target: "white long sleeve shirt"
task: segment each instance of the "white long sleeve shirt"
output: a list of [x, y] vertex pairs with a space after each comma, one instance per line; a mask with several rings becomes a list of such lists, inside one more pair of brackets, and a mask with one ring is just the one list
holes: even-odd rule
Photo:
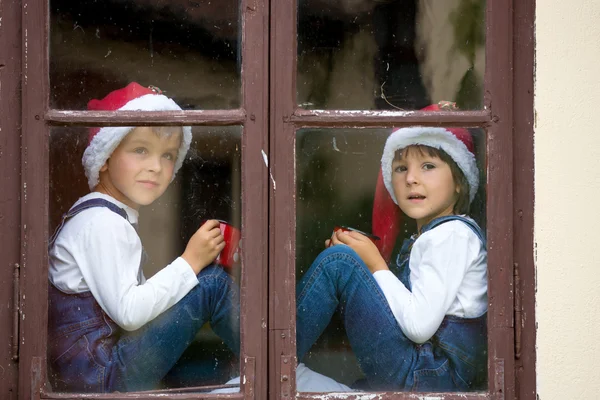
[[374, 277], [382, 290], [389, 305], [403, 333], [413, 342], [424, 343], [434, 335], [446, 314], [466, 318], [479, 317], [487, 311], [487, 251], [475, 233], [463, 222], [453, 220], [442, 224], [422, 234], [414, 243], [411, 251], [409, 264], [412, 292], [389, 270], [375, 272]]
[[129, 331], [136, 330], [162, 313], [176, 303], [198, 284], [197, 277], [189, 264], [181, 256], [147, 280], [140, 271], [143, 250], [140, 238], [131, 223], [137, 223], [139, 212], [107, 195], [95, 192], [78, 199], [75, 205], [92, 198], [100, 198], [110, 201], [126, 211], [130, 222], [106, 207], [95, 207], [84, 210], [67, 221], [49, 253], [49, 279], [57, 288], [66, 293], [78, 293], [90, 291], [102, 309], [122, 328]]

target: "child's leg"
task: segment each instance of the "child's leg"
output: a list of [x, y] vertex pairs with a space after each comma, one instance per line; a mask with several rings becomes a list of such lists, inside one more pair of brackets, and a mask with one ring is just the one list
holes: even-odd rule
[[297, 288], [297, 353], [300, 362], [331, 320], [332, 315], [339, 306], [350, 342], [362, 369], [375, 389], [403, 388], [408, 374], [413, 368], [417, 358], [417, 352], [414, 344], [404, 336], [387, 303], [383, 294], [369, 270], [356, 253], [349, 246], [337, 245], [322, 252], [302, 279]]
[[195, 337], [198, 331], [206, 322], [210, 322], [212, 329], [237, 356], [239, 352], [240, 341], [239, 332], [239, 290], [228, 274], [218, 267], [210, 266], [201, 271], [198, 276], [199, 284], [175, 305], [137, 331], [128, 333], [121, 338], [113, 350], [113, 359], [117, 363], [113, 367], [113, 372], [109, 380], [109, 389], [122, 391], [153, 389], [176, 363]]

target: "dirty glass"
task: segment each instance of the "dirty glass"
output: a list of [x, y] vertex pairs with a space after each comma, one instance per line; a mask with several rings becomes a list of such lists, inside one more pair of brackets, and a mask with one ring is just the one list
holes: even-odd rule
[[301, 108], [311, 109], [415, 110], [440, 101], [455, 101], [461, 109], [474, 110], [483, 108], [485, 56], [485, 0], [440, 1], [436, 0], [340, 1], [308, 0], [299, 2], [298, 25], [297, 103]]
[[[49, 254], [51, 282], [60, 288], [61, 296], [50, 284], [49, 321], [49, 381], [54, 391], [82, 392], [100, 391], [99, 386], [85, 380], [102, 369], [102, 376], [118, 376], [117, 380], [125, 381], [116, 369], [109, 366], [117, 347], [144, 336], [146, 332], [154, 330], [154, 339], [150, 340], [150, 356], [140, 364], [147, 370], [155, 362], [156, 373], [150, 377], [140, 378], [141, 386], [131, 386], [125, 390], [159, 390], [186, 387], [221, 385], [239, 376], [239, 284], [241, 280], [240, 240], [241, 206], [241, 126], [227, 127], [192, 127], [191, 145], [180, 169], [164, 193], [154, 201], [139, 208], [139, 220], [134, 225], [144, 250], [135, 247], [135, 256], [131, 256], [132, 246], [121, 249], [121, 260], [138, 260], [146, 281], [137, 275], [132, 286], [153, 288], [138, 307], [140, 313], [148, 312], [149, 304], [165, 302], [158, 295], [161, 291], [160, 287], [174, 284], [173, 273], [165, 275], [166, 267], [183, 254], [189, 241], [206, 220], [215, 219], [222, 221], [218, 226], [226, 240], [226, 247], [218, 256], [219, 266], [209, 266], [199, 273], [203, 283], [192, 288], [178, 283], [178, 289], [189, 293], [169, 309], [160, 312], [156, 318], [129, 332], [115, 322], [110, 324], [112, 332], [109, 336], [105, 325], [84, 329], [89, 304], [77, 304], [77, 313], [71, 315], [68, 306], [75, 290], [85, 294], [95, 283], [88, 284], [82, 272], [76, 273], [80, 263], [57, 251], [51, 241]], [[51, 129], [49, 145], [49, 232], [54, 232], [60, 226], [61, 218], [79, 198], [90, 193], [81, 158], [88, 146], [88, 136], [95, 128], [75, 127], [55, 127]], [[86, 334], [89, 351], [102, 351], [102, 355], [92, 365], [81, 360], [80, 340], [66, 352], [56, 348], [61, 342], [60, 335], [74, 323], [81, 327], [68, 340]], [[134, 198], [132, 184], [117, 175], [109, 179], [115, 182], [115, 197]], [[197, 290], [208, 285], [205, 277], [211, 274], [228, 283], [223, 286], [213, 284], [204, 301], [199, 301]], [[187, 343], [187, 348], [177, 349], [174, 338], [180, 329], [190, 335], [180, 343]], [[174, 132], [179, 136], [181, 127], [141, 127], [157, 132]], [[119, 281], [106, 280], [99, 285], [97, 291], [112, 290]], [[140, 174], [148, 180], [153, 176], [149, 167], [139, 167]], [[161, 352], [175, 356], [173, 363], [158, 361], [151, 357], [167, 359]], [[104, 380], [104, 390], [124, 390], [110, 385]], [[204, 325], [192, 328], [194, 320], [207, 321]], [[127, 368], [135, 371], [134, 361], [124, 363]], [[111, 162], [117, 163], [113, 152], [108, 164], [110, 174]], [[66, 363], [59, 361], [65, 354], [72, 359]], [[231, 383], [227, 390], [238, 391], [239, 387]], [[129, 235], [119, 243], [132, 243]], [[184, 263], [179, 273], [187, 272], [188, 266]], [[140, 345], [140, 354], [149, 346]], [[126, 359], [119, 350], [119, 359]], [[100, 266], [88, 261], [90, 267]], [[94, 342], [100, 334], [104, 339]]]
[[145, 86], [157, 86], [184, 109], [229, 109], [240, 107], [241, 90], [240, 77], [241, 64], [239, 10], [239, 0], [200, 1], [98, 0], [71, 1], [67, 0], [50, 0], [50, 108], [85, 110], [89, 99], [98, 98], [133, 81]]
[[[297, 342], [299, 361], [298, 391], [334, 391], [347, 390], [478, 391], [487, 388], [487, 344], [485, 324], [487, 304], [485, 251], [479, 247], [482, 242], [476, 239], [478, 273], [468, 277], [479, 282], [478, 291], [472, 292], [461, 286], [462, 300], [476, 304], [471, 307], [469, 316], [480, 319], [456, 319], [461, 322], [468, 321], [478, 328], [467, 333], [459, 340], [468, 360], [478, 359], [482, 369], [467, 382], [455, 377], [465, 373], [442, 365], [444, 360], [455, 361], [451, 353], [434, 344], [443, 333], [448, 321], [457, 317], [443, 317], [444, 311], [440, 314], [444, 321], [425, 345], [419, 345], [407, 338], [399, 328], [401, 324], [392, 313], [374, 275], [365, 267], [351, 261], [342, 244], [329, 247], [327, 241], [338, 228], [356, 230], [366, 235], [365, 241], [374, 243], [375, 252], [381, 255], [393, 275], [383, 275], [388, 280], [393, 280], [406, 287], [417, 280], [403, 262], [411, 252], [402, 252], [403, 243], [418, 232], [418, 224], [394, 204], [383, 184], [377, 192], [377, 185], [384, 145], [393, 129], [299, 129], [296, 138], [296, 211]], [[479, 226], [485, 237], [485, 132], [479, 129], [435, 128], [446, 134], [458, 131], [471, 136], [478, 171], [473, 172], [480, 182], [467, 213]], [[423, 362], [419, 368], [415, 367], [414, 381], [401, 371], [398, 361], [411, 359]], [[416, 354], [424, 346], [434, 349], [437, 365], [429, 365]], [[458, 295], [452, 301], [452, 315], [460, 315]], [[426, 183], [411, 181], [413, 191], [421, 190]], [[397, 309], [409, 309], [410, 305], [404, 300]], [[440, 367], [434, 375], [422, 372]], [[415, 218], [420, 218], [409, 209], [405, 209]], [[386, 381], [380, 380], [384, 376], [394, 376]], [[379, 363], [385, 367], [373, 367]]]

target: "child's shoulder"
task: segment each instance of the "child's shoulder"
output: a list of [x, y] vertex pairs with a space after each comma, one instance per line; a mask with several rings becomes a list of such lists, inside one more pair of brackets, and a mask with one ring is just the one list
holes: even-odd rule
[[430, 241], [444, 240], [451, 237], [455, 238], [458, 237], [462, 237], [470, 241], [474, 240], [478, 241], [481, 234], [481, 229], [474, 220], [467, 216], [459, 216], [459, 218], [447, 220], [436, 225], [432, 228], [422, 234], [421, 237]]
[[128, 226], [132, 223], [137, 222], [137, 213], [114, 199], [110, 196], [95, 192], [92, 192], [78, 200], [71, 208], [68, 212], [79, 211], [70, 218], [69, 224], [65, 224], [65, 229], [71, 228], [76, 231], [80, 231], [83, 229], [99, 229], [104, 230], [114, 228], [120, 229], [123, 226]]

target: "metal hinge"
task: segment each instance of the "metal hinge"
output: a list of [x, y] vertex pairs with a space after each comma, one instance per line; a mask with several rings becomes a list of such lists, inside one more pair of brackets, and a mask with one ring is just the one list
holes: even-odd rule
[[281, 399], [287, 399], [291, 398], [292, 387], [291, 382], [292, 364], [290, 355], [281, 355], [281, 363], [280, 367], [281, 381]]
[[515, 330], [514, 335], [515, 355], [515, 359], [520, 359], [521, 355], [522, 324], [522, 306], [520, 274], [520, 269], [518, 263], [514, 263], [513, 273], [514, 283], [514, 326]]
[[292, 379], [293, 381], [292, 373], [295, 367], [295, 357], [291, 357], [291, 341], [292, 337], [289, 330], [283, 330], [276, 336], [279, 341], [280, 355], [280, 364], [279, 368], [280, 376], [280, 399], [283, 400], [295, 398], [295, 393], [292, 389]]
[[15, 263], [13, 273], [13, 327], [12, 350], [12, 360], [17, 363], [19, 359], [20, 325], [21, 320], [20, 315], [20, 267], [19, 263]]

